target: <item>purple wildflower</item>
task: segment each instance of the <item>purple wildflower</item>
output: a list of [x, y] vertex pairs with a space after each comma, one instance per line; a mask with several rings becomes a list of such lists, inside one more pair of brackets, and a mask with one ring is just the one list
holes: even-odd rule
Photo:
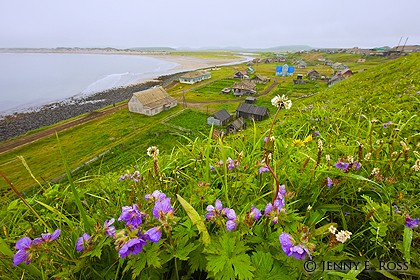
[[261, 216], [261, 213], [259, 209], [254, 206], [253, 205], [249, 214], [250, 217], [256, 219], [254, 220], [259, 220]]
[[355, 161], [353, 163], [353, 169], [357, 171], [358, 170], [361, 168], [361, 164], [359, 162]]
[[44, 234], [41, 234], [42, 241], [45, 242], [51, 242], [58, 238], [61, 232], [61, 231], [62, 230], [59, 229], [55, 230], [52, 234], [48, 233]]
[[269, 170], [268, 166], [264, 165], [266, 166], [261, 167], [258, 172], [260, 175], [264, 172], [269, 172]]
[[297, 244], [299, 245], [294, 246], [295, 241], [294, 240], [290, 235], [290, 234], [284, 232], [279, 236], [279, 240], [281, 244], [282, 249], [287, 256], [292, 256], [297, 259], [304, 260], [307, 254], [310, 259], [312, 259], [308, 249], [302, 244]]
[[348, 167], [349, 169], [349, 164], [345, 162], [338, 161], [334, 166], [339, 169], [344, 170], [342, 171], [347, 171]]
[[319, 131], [315, 131], [314, 130], [313, 135], [316, 137], [320, 136], [320, 132]]
[[411, 229], [418, 227], [419, 223], [419, 218], [413, 219], [408, 215], [406, 216], [406, 220], [404, 224], [404, 225]]
[[216, 200], [215, 203], [215, 208], [220, 211], [222, 211], [222, 202], [220, 200]]
[[331, 188], [333, 185], [333, 180], [331, 178], [327, 177], [327, 184], [328, 188]]
[[229, 221], [230, 220], [236, 220], [237, 218], [235, 211], [233, 209], [225, 208], [223, 212], [223, 214], [225, 214]]
[[22, 237], [24, 238], [19, 239], [14, 247], [18, 250], [15, 254], [13, 258], [13, 265], [16, 266], [25, 261], [26, 264], [30, 264], [31, 260], [31, 257], [29, 253], [29, 249], [30, 249], [32, 244], [32, 240], [31, 239], [27, 237]]
[[210, 164], [210, 171], [214, 171], [215, 170], [214, 166]]
[[141, 252], [142, 251], [142, 247], [147, 244], [147, 242], [141, 238], [136, 238], [130, 240], [123, 245], [119, 251], [120, 258], [124, 258], [130, 254], [135, 255]]
[[273, 210], [273, 206], [271, 202], [267, 204], [264, 211], [264, 215], [269, 216], [269, 215]]
[[398, 214], [400, 212], [399, 209], [397, 205], [393, 205], [393, 206], [395, 210], [395, 212], [393, 213]]
[[87, 246], [91, 244], [91, 236], [89, 234], [85, 233], [80, 237], [79, 237], [76, 243], [76, 250], [79, 252], [83, 251], [85, 249], [85, 245]]
[[233, 161], [230, 157], [227, 159], [228, 167], [227, 166], [228, 170], [231, 170], [235, 168], [234, 161], [234, 159]]
[[232, 230], [236, 229], [236, 227], [237, 225], [235, 220], [228, 220], [226, 223], [226, 228], [228, 231], [232, 231]]
[[159, 227], [152, 227], [152, 228], [145, 232], [145, 237], [146, 239], [152, 241], [150, 242], [158, 243], [161, 238], [162, 234], [161, 228]]
[[142, 217], [141, 213], [138, 209], [138, 205], [134, 203], [133, 207], [127, 206], [122, 207], [122, 212], [118, 220], [119, 221], [126, 221], [126, 225], [129, 226], [129, 225], [135, 228], [137, 228], [142, 222]]
[[158, 201], [155, 202], [155, 204], [154, 208], [152, 212], [154, 217], [159, 220], [162, 221], [164, 221], [166, 216], [170, 214], [173, 214], [174, 210], [171, 205], [170, 202], [170, 198], [165, 198], [165, 199]]
[[113, 218], [110, 220], [106, 220], [104, 223], [104, 229], [105, 235], [113, 237], [115, 237], [116, 231], [115, 227], [114, 226], [110, 226], [115, 222], [115, 219]]
[[208, 205], [206, 208], [207, 211], [206, 216], [205, 214], [207, 220], [212, 220], [216, 218], [216, 217], [222, 213], [223, 207], [222, 209], [222, 204], [220, 200], [216, 200], [215, 202], [215, 206], [211, 205]]
[[158, 201], [164, 200], [166, 198], [166, 194], [162, 192], [158, 191], [160, 190], [156, 190], [151, 194], [146, 194], [145, 196], [145, 200]]

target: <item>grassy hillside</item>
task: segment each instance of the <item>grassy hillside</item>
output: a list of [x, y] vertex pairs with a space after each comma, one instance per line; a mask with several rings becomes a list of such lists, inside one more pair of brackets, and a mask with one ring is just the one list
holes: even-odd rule
[[[420, 217], [418, 185], [420, 181], [420, 120], [418, 115], [420, 98], [420, 55], [416, 54], [386, 62], [359, 73], [329, 88], [322, 84], [309, 84], [304, 87], [292, 86], [292, 78], [281, 78], [277, 87], [267, 95], [258, 97], [257, 105], [269, 106], [271, 115], [268, 120], [257, 123], [248, 122], [248, 130], [220, 139], [209, 138], [210, 128], [202, 124], [207, 114], [189, 110], [155, 119], [157, 125], [148, 127], [147, 132], [127, 133], [128, 140], [116, 145], [98, 162], [79, 171], [73, 180], [57, 184], [45, 183], [34, 197], [9, 200], [1, 210], [3, 230], [0, 234], [0, 270], [11, 279], [16, 279], [24, 273], [27, 279], [51, 278], [90, 279], [95, 278], [138, 279], [276, 279], [281, 275], [288, 279], [405, 279], [420, 276], [420, 234], [415, 218]], [[57, 240], [32, 245], [20, 253], [31, 252], [32, 264], [13, 267], [14, 244], [25, 235], [32, 239], [47, 231], [51, 233], [58, 228], [62, 231]], [[271, 106], [271, 98], [282, 93], [292, 96], [293, 105], [287, 110]], [[351, 270], [321, 269], [326, 262], [338, 264], [357, 262], [364, 264]], [[255, 65], [256, 70], [274, 78], [273, 65]], [[65, 150], [66, 158], [72, 161], [85, 156], [77, 151]], [[115, 218], [116, 234], [109, 236], [109, 226], [103, 222]], [[146, 196], [156, 190], [163, 191], [170, 201], [160, 196]], [[146, 152], [148, 146], [157, 146], [159, 153]], [[130, 124], [123, 123], [120, 128], [131, 132]], [[90, 236], [77, 242], [84, 232]], [[25, 172], [19, 172], [18, 176], [30, 178]], [[185, 134], [175, 127], [192, 131]], [[305, 265], [311, 256], [311, 268]], [[143, 117], [138, 116], [136, 124], [140, 124]], [[103, 141], [108, 141], [112, 135], [107, 135]], [[397, 263], [402, 269], [394, 269]]]

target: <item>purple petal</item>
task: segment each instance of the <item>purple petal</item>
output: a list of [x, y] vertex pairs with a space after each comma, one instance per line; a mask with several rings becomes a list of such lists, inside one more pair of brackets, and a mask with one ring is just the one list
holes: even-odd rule
[[32, 241], [31, 239], [27, 237], [24, 237], [20, 239], [16, 242], [15, 248], [19, 250], [22, 250], [29, 249], [32, 243]]
[[162, 232], [160, 228], [161, 227], [154, 227], [145, 232], [145, 235], [146, 239], [150, 240], [151, 242], [158, 243], [161, 238]]
[[283, 232], [279, 237], [279, 241], [280, 241], [282, 249], [287, 256], [291, 256], [292, 254], [291, 248], [293, 247], [293, 243], [294, 241], [290, 234]]
[[219, 210], [220, 211], [222, 211], [222, 204], [220, 200], [216, 200], [215, 203], [215, 208]]
[[21, 249], [14, 255], [13, 260], [13, 265], [16, 266], [25, 261], [26, 261], [28, 265], [30, 263], [29, 254], [27, 250]]
[[228, 220], [226, 223], [226, 229], [229, 231], [236, 229], [237, 224], [236, 223], [234, 220]]

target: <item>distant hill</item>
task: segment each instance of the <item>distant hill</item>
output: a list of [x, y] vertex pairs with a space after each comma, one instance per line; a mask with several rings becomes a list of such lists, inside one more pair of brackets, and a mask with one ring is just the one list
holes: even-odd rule
[[167, 47], [130, 47], [132, 48], [128, 48], [128, 50], [141, 51], [173, 51], [177, 50], [175, 48]]
[[203, 47], [197, 48], [181, 47], [176, 49], [180, 50], [201, 51], [210, 50], [214, 50], [221, 51], [219, 50], [232, 51], [237, 51], [258, 52], [273, 52], [277, 51], [281, 52], [306, 50], [310, 50], [314, 48], [307, 45], [287, 45], [285, 46], [281, 46], [266, 48], [247, 48], [235, 46], [221, 47]]

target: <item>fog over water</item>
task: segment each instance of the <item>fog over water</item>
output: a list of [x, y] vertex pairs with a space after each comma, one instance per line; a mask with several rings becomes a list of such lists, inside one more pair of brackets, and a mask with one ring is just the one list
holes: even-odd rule
[[179, 64], [154, 58], [142, 56], [81, 54], [44, 54], [22, 53], [0, 53], [0, 114], [8, 114], [72, 97], [86, 95], [105, 90], [110, 88], [123, 86], [138, 82], [145, 79], [153, 78], [165, 73]]

